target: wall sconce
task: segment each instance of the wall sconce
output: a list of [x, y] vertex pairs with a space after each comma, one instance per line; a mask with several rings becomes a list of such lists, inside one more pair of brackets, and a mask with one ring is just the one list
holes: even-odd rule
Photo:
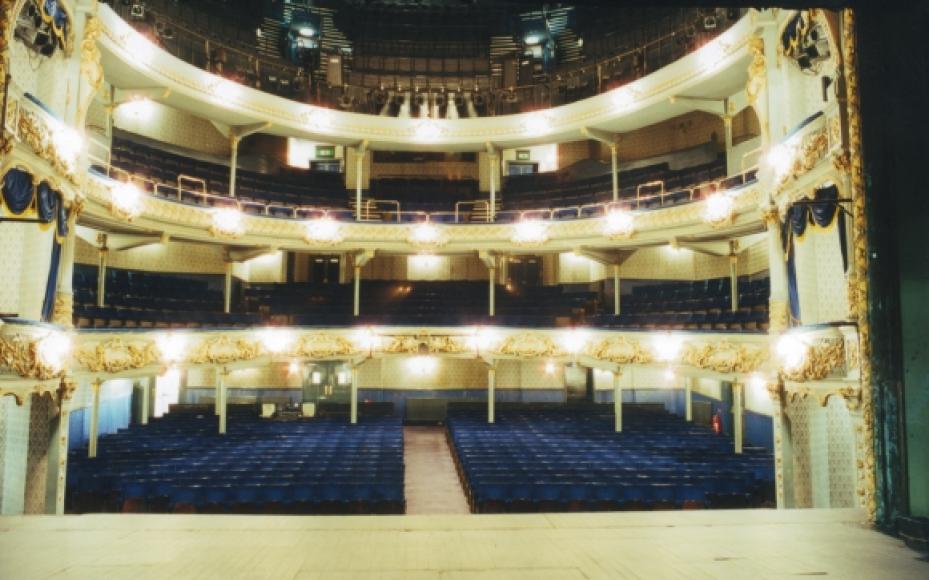
[[128, 221], [133, 220], [143, 213], [144, 209], [144, 201], [142, 193], [135, 184], [128, 182], [117, 182], [110, 189], [110, 212], [117, 216]]
[[168, 333], [159, 335], [156, 339], [156, 346], [160, 353], [163, 363], [168, 366], [173, 365], [183, 360], [186, 351], [187, 341], [187, 337], [181, 333]]
[[530, 246], [543, 244], [548, 240], [547, 225], [540, 221], [531, 219], [518, 222], [514, 226], [514, 232], [510, 240], [515, 244]]
[[718, 227], [732, 222], [734, 207], [734, 202], [732, 197], [726, 193], [718, 192], [710, 195], [705, 201], [703, 216], [705, 222], [714, 227]]
[[41, 365], [48, 368], [56, 374], [64, 369], [66, 360], [71, 350], [72, 345], [69, 337], [63, 333], [59, 332], [51, 332], [36, 342], [36, 358]]
[[242, 236], [245, 232], [244, 219], [242, 212], [234, 208], [219, 208], [212, 211], [212, 225], [210, 229], [211, 233], [215, 236], [220, 237], [234, 238]]
[[606, 236], [612, 239], [627, 239], [631, 237], [635, 231], [635, 217], [630, 211], [621, 209], [613, 209], [608, 212], [604, 218], [604, 232]]
[[308, 221], [304, 223], [304, 240], [308, 243], [322, 245], [335, 245], [342, 241], [340, 224], [327, 216], [317, 219]]

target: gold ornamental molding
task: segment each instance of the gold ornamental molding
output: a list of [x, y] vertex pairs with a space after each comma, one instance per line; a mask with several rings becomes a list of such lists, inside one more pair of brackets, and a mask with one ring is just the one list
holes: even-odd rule
[[833, 374], [838, 370], [846, 365], [845, 344], [844, 339], [839, 337], [833, 337], [819, 340], [809, 346], [801, 362], [795, 367], [782, 369], [782, 374], [785, 380], [796, 382], [806, 382], [823, 380]]
[[159, 361], [159, 354], [154, 341], [138, 341], [126, 342], [119, 338], [103, 341], [82, 347], [75, 354], [76, 361], [87, 370], [93, 372], [119, 373], [129, 370], [140, 369], [155, 364]]
[[826, 158], [830, 148], [830, 131], [828, 125], [804, 134], [798, 146], [792, 162], [787, 171], [777, 177], [776, 184], [777, 189], [792, 181], [795, 181], [816, 167], [820, 162]]
[[754, 36], [749, 41], [748, 46], [752, 59], [748, 69], [748, 74], [749, 78], [746, 85], [746, 94], [749, 104], [753, 107], [755, 107], [759, 97], [763, 94], [766, 86], [766, 58], [764, 52], [764, 41], [762, 37]]
[[55, 145], [52, 128], [40, 114], [20, 107], [16, 126], [18, 135], [22, 141], [28, 145], [37, 156], [49, 163], [51, 167], [65, 178], [72, 184], [76, 186], [80, 185], [80, 174], [72, 162], [65, 159], [60, 153]]
[[196, 364], [228, 364], [234, 362], [251, 360], [257, 358], [260, 352], [260, 346], [255, 342], [239, 338], [234, 339], [226, 335], [219, 335], [204, 340], [193, 348], [186, 361]]
[[68, 328], [73, 328], [73, 294], [59, 290], [56, 293], [53, 307], [52, 322], [61, 326]]
[[509, 336], [504, 339], [497, 348], [495, 354], [524, 358], [549, 357], [560, 357], [566, 354], [562, 349], [558, 347], [550, 337], [536, 333], [523, 333]]
[[62, 368], [50, 364], [40, 356], [41, 339], [35, 335], [19, 334], [0, 335], [0, 365], [9, 369], [21, 378], [45, 380], [61, 376], [64, 372]]
[[860, 409], [861, 403], [861, 391], [860, 387], [852, 384], [848, 384], [837, 387], [821, 389], [816, 389], [808, 386], [790, 387], [786, 389], [785, 394], [788, 401], [794, 403], [813, 397], [819, 406], [825, 408], [828, 404], [830, 399], [834, 397], [841, 397], [845, 401], [847, 408], [851, 411], [856, 411]]
[[342, 336], [331, 334], [310, 334], [302, 336], [297, 343], [294, 354], [311, 359], [322, 359], [336, 357], [347, 357], [358, 354], [358, 350], [352, 342], [346, 338]]
[[470, 350], [461, 337], [448, 335], [432, 335], [426, 332], [421, 332], [415, 335], [404, 335], [389, 337], [389, 341], [382, 351], [391, 354], [461, 354]]
[[632, 364], [647, 364], [652, 362], [652, 354], [650, 350], [642, 346], [638, 340], [631, 339], [622, 337], [614, 337], [605, 339], [594, 345], [589, 351], [589, 355], [599, 360], [613, 362], [621, 365]]
[[750, 373], [759, 369], [769, 358], [769, 351], [766, 346], [751, 346], [743, 344], [736, 344], [726, 341], [695, 344], [688, 344], [685, 348], [681, 358], [684, 363], [701, 369], [714, 371], [722, 374], [739, 373]]

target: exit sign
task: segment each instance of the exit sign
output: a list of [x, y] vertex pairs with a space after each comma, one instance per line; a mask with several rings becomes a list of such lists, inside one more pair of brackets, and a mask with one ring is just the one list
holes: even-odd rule
[[335, 158], [335, 147], [330, 145], [317, 145], [316, 148], [316, 155], [315, 155], [317, 159], [331, 159]]

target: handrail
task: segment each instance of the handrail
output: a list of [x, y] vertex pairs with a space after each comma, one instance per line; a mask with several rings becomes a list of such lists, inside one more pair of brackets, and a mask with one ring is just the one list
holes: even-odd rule
[[202, 193], [208, 193], [207, 183], [204, 179], [192, 176], [185, 174], [179, 174], [177, 178], [177, 182], [179, 190], [183, 188], [183, 183], [187, 181], [200, 184], [202, 188]]
[[472, 200], [468, 201], [457, 201], [455, 204], [454, 214], [455, 220], [454, 218], [455, 223], [459, 223], [460, 213], [460, 208], [463, 206], [473, 206], [472, 213], [476, 212], [482, 205], [487, 214], [487, 219], [485, 221], [489, 222], [490, 210], [490, 204], [488, 200]]
[[[174, 184], [159, 182], [147, 177], [107, 164], [107, 176], [116, 173], [121, 174], [125, 181], [132, 181], [152, 185], [149, 189], [155, 197], [172, 198], [182, 201], [185, 195], [199, 200], [206, 205], [213, 199], [226, 204], [233, 202], [240, 210], [243, 206], [257, 208], [261, 215], [283, 219], [314, 219], [334, 216], [338, 221], [340, 213], [355, 213], [349, 208], [306, 206], [291, 206], [272, 202], [244, 201], [225, 195], [211, 194], [202, 189], [198, 191]], [[604, 214], [616, 208], [628, 209], [631, 203], [635, 209], [642, 209], [643, 202], [658, 198], [662, 207], [669, 193], [664, 190], [664, 181], [657, 180], [637, 186], [636, 197], [624, 199], [550, 208], [538, 208], [522, 210], [504, 210], [497, 213], [497, 221], [503, 222], [508, 217], [515, 217], [520, 221], [528, 219], [554, 220], [556, 215], [562, 220], [567, 212], [573, 213], [576, 218], [583, 218], [586, 211], [602, 208]], [[446, 223], [440, 216], [450, 216], [456, 224], [464, 223], [462, 207], [470, 205], [479, 206], [490, 206], [487, 200], [456, 201], [455, 211], [427, 212], [418, 210], [402, 211], [399, 200], [366, 199], [362, 206], [362, 221], [371, 221], [370, 214], [375, 212], [379, 205], [388, 205], [395, 215], [397, 223], [404, 223], [404, 217], [415, 216], [420, 221]], [[741, 177], [741, 183], [733, 188], [742, 187], [747, 181], [747, 176], [755, 171], [754, 167], [738, 174], [701, 183], [690, 187], [676, 189], [671, 193], [687, 192], [689, 200], [693, 201], [697, 192], [707, 188], [717, 191], [723, 189], [724, 184], [736, 177]], [[205, 180], [183, 174], [179, 176], [179, 183], [189, 180], [205, 188]], [[642, 194], [642, 188], [661, 186], [656, 194]], [[272, 209], [282, 209], [286, 216], [272, 214]], [[593, 210], [589, 215], [597, 215]]]

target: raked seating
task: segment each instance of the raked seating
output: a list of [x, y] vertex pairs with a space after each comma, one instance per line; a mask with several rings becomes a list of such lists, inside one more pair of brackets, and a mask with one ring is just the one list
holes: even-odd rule
[[117, 434], [100, 437], [97, 459], [87, 459], [87, 448], [71, 450], [68, 462], [68, 510], [74, 512], [105, 511], [180, 511], [262, 513], [404, 513], [403, 436], [399, 418], [361, 416], [358, 425], [350, 425], [346, 417], [322, 417], [305, 420], [281, 422], [259, 418], [255, 406], [230, 406], [227, 435], [220, 435], [212, 407], [178, 408], [147, 426], [134, 426]]
[[611, 410], [571, 409], [498, 410], [495, 425], [487, 425], [485, 412], [458, 410], [449, 412], [448, 432], [473, 511], [539, 511], [719, 507], [747, 507], [768, 504], [773, 496], [773, 457], [766, 449], [746, 447], [743, 455], [734, 454], [732, 440], [659, 410], [626, 404], [623, 411], [623, 433], [614, 433]]

